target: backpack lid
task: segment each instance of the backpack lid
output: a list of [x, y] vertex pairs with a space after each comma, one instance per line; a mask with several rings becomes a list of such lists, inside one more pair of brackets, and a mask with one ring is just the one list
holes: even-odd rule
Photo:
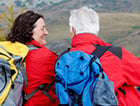
[[27, 46], [19, 42], [15, 42], [13, 43], [9, 41], [2, 41], [4, 42], [0, 42], [0, 44], [5, 50], [6, 48], [6, 52], [7, 50], [10, 54], [11, 53], [15, 55], [18, 55], [22, 57], [22, 59], [24, 59], [28, 52], [29, 51]]

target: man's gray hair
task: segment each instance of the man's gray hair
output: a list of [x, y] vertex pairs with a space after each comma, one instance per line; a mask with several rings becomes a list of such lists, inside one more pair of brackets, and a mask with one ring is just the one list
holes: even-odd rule
[[98, 35], [99, 29], [100, 29], [99, 22], [99, 17], [97, 13], [92, 9], [87, 7], [83, 7], [79, 9], [72, 10], [70, 15], [69, 22], [70, 32], [72, 32], [72, 28], [73, 26], [76, 30], [76, 34], [81, 33], [85, 33], [87, 32], [92, 33], [96, 35]]

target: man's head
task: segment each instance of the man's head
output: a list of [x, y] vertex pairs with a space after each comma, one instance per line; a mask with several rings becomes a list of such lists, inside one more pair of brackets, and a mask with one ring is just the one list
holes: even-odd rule
[[100, 29], [99, 22], [99, 17], [98, 15], [93, 9], [85, 7], [81, 7], [83, 8], [72, 10], [71, 12], [69, 20], [70, 31], [72, 36], [79, 33], [95, 33], [93, 34], [98, 35], [99, 29]]

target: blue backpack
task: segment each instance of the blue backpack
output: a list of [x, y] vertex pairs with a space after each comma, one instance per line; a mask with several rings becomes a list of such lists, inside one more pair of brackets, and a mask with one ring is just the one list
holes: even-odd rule
[[56, 62], [55, 68], [56, 72], [56, 95], [58, 96], [60, 103], [60, 105], [73, 106], [118, 106], [118, 102], [114, 91], [114, 87], [113, 82], [112, 82], [108, 79], [106, 74], [103, 71], [102, 67], [100, 63], [99, 58], [105, 51], [111, 47], [112, 46], [97, 46], [95, 51], [90, 55], [80, 51], [73, 51], [69, 52], [69, 50], [61, 54], [57, 61]]

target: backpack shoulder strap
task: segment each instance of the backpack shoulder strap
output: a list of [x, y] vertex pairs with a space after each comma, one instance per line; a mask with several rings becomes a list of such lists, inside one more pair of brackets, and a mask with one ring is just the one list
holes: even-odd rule
[[27, 101], [28, 100], [36, 93], [40, 90], [40, 92], [41, 90], [43, 94], [47, 96], [50, 100], [54, 102], [55, 100], [51, 95], [50, 96], [48, 92], [55, 82], [55, 78], [50, 84], [42, 84], [30, 93], [28, 95], [24, 95], [24, 99]]
[[120, 59], [122, 59], [122, 48], [121, 47], [113, 46], [94, 46], [97, 48], [93, 51], [92, 55], [94, 55], [99, 58], [107, 51], [109, 51], [119, 58]]
[[109, 51], [119, 58], [120, 59], [122, 59], [122, 48], [121, 47], [113, 46], [107, 50]]
[[29, 49], [29, 51], [40, 48], [35, 46], [31, 44], [29, 45], [27, 45]]
[[92, 55], [94, 55], [98, 57], [99, 58], [111, 47], [113, 46], [96, 46], [96, 48], [92, 53]]

